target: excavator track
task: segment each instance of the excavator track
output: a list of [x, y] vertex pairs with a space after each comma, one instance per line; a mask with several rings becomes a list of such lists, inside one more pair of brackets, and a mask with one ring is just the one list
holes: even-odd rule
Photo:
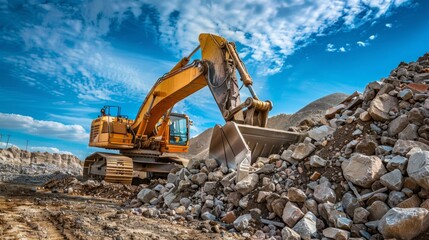
[[114, 183], [131, 184], [133, 176], [133, 162], [131, 158], [118, 154], [96, 152], [85, 159], [83, 173], [84, 177], [98, 179], [103, 180]]

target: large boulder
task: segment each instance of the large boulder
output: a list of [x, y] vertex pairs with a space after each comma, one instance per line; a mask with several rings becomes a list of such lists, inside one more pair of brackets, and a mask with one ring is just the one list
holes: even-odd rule
[[242, 194], [243, 195], [245, 195], [251, 192], [255, 187], [258, 182], [259, 178], [258, 174], [250, 174], [236, 184], [236, 190]]
[[379, 179], [382, 175], [386, 173], [386, 170], [380, 158], [376, 156], [368, 156], [361, 154], [355, 154], [348, 160], [343, 162], [342, 167], [343, 173], [345, 178], [355, 184], [362, 187], [369, 188], [373, 182]]
[[411, 155], [408, 162], [407, 171], [408, 175], [419, 185], [424, 188], [424, 189], [429, 190], [429, 151], [418, 151]]
[[390, 238], [394, 238], [400, 240], [407, 240], [412, 239], [417, 236], [428, 228], [429, 224], [428, 214], [428, 210], [423, 208], [393, 208], [387, 212], [379, 222], [378, 229], [385, 239]]
[[368, 111], [372, 118], [377, 121], [384, 122], [390, 119], [389, 112], [389, 111], [398, 109], [398, 102], [397, 98], [389, 95], [385, 93], [377, 96], [373, 99], [370, 105], [369, 111]]

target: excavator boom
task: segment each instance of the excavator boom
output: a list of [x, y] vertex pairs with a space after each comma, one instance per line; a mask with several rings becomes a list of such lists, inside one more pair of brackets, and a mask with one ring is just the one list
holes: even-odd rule
[[[165, 163], [176, 161], [163, 159], [160, 154], [187, 152], [189, 143], [189, 118], [185, 115], [175, 114], [171, 112], [175, 104], [206, 86], [208, 86], [219, 109], [226, 123], [223, 127], [219, 125], [215, 127], [209, 149], [209, 155], [220, 162], [224, 162], [231, 168], [238, 169], [238, 179], [242, 178], [248, 173], [249, 167], [259, 156], [266, 157], [273, 153], [277, 153], [288, 145], [302, 140], [303, 135], [296, 133], [275, 130], [266, 128], [269, 111], [272, 109], [272, 103], [268, 101], [260, 101], [253, 88], [253, 81], [246, 69], [238, 54], [234, 43], [228, 42], [225, 38], [211, 34], [204, 33], [199, 36], [200, 45], [188, 56], [182, 59], [167, 73], [157, 80], [141, 105], [135, 120], [131, 120], [119, 114], [114, 118], [102, 111], [102, 116], [93, 121], [91, 128], [90, 146], [121, 150], [121, 155], [102, 153], [96, 153], [87, 158], [85, 165], [85, 171], [87, 175], [95, 174], [106, 179], [112, 178], [122, 182], [130, 181], [130, 171], [131, 165], [134, 171], [149, 171], [168, 172], [172, 167]], [[240, 90], [243, 86], [249, 91], [250, 96], [242, 102], [240, 96]], [[190, 62], [192, 55], [200, 49], [202, 59]], [[238, 83], [236, 71], [238, 72], [242, 83]], [[110, 111], [107, 105], [104, 109]]]

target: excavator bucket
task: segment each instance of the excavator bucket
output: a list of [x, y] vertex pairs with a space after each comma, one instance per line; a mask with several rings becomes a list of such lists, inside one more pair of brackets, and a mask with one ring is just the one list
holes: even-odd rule
[[291, 144], [303, 141], [307, 134], [303, 133], [298, 133], [278, 130], [247, 125], [243, 125], [232, 122], [227, 122], [224, 126], [216, 125], [214, 128], [209, 149], [209, 156], [221, 163], [225, 163], [228, 167], [237, 170], [237, 182], [249, 174], [250, 165], [257, 161], [257, 157], [267, 157], [271, 154], [278, 154], [282, 148], [286, 148]]

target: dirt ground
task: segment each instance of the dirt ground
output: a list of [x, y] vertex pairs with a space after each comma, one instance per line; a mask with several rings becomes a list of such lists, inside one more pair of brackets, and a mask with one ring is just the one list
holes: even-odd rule
[[55, 193], [42, 189], [35, 190], [37, 186], [0, 183], [0, 239], [234, 239], [238, 237], [226, 232], [222, 233], [205, 233], [196, 229], [196, 224], [191, 223], [186, 225], [165, 219], [150, 219], [132, 213], [132, 209], [122, 207], [120, 201], [84, 196], [74, 196], [61, 193]]

